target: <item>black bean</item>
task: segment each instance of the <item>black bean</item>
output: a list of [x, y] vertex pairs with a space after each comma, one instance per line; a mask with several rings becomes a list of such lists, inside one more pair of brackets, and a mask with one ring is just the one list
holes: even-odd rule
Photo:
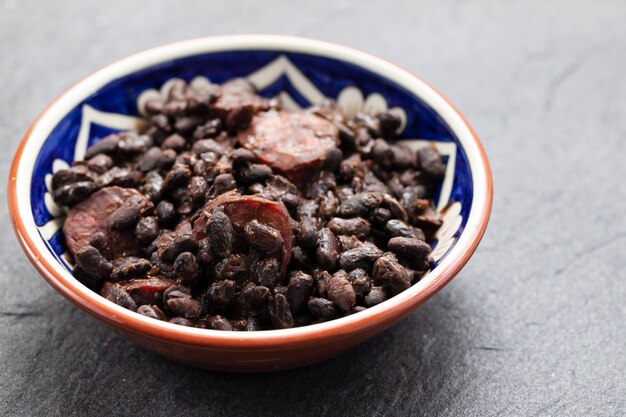
[[353, 191], [354, 194], [364, 192], [366, 184], [365, 184], [364, 180], [360, 177], [354, 177], [351, 182], [351, 187]]
[[176, 200], [176, 209], [179, 214], [183, 215], [187, 215], [191, 213], [194, 209], [194, 203], [191, 198], [188, 194], [186, 189], [177, 189], [175, 193], [172, 197]]
[[162, 310], [157, 306], [155, 305], [142, 305], [137, 309], [137, 313], [138, 313], [147, 317], [159, 320], [165, 320], [166, 317]]
[[115, 166], [100, 176], [97, 181], [97, 185], [101, 187], [115, 186], [126, 187], [136, 187], [141, 179], [142, 175], [140, 171], [137, 171], [130, 168], [124, 168]]
[[164, 114], [170, 117], [180, 116], [184, 114], [187, 108], [188, 104], [185, 100], [171, 100], [164, 104], [163, 110]]
[[395, 256], [391, 253], [385, 253], [376, 260], [373, 267], [372, 278], [378, 283], [382, 284], [388, 288], [393, 296], [405, 290], [410, 287], [410, 278], [405, 267], [400, 264]]
[[[407, 169], [399, 174], [398, 178], [401, 184], [407, 187], [410, 186], [415, 186], [425, 181], [424, 174], [422, 171], [418, 171], [411, 169]], [[423, 183], [421, 186], [424, 187]], [[425, 187], [424, 190], [425, 193]]]
[[96, 173], [101, 174], [105, 172], [110, 169], [113, 165], [113, 159], [109, 156], [105, 154], [97, 154], [91, 158], [87, 161], [87, 165], [89, 169]]
[[163, 114], [158, 114], [150, 117], [150, 122], [152, 126], [160, 131], [164, 132], [168, 132], [171, 131], [171, 126], [168, 117]]
[[338, 211], [339, 215], [348, 217], [359, 216], [363, 216], [372, 210], [380, 206], [383, 201], [383, 197], [380, 193], [372, 192], [361, 192], [350, 197], [343, 201], [340, 206]]
[[351, 284], [355, 292], [358, 297], [362, 297], [370, 291], [371, 281], [367, 273], [362, 269], [358, 268], [353, 270], [347, 274], [347, 279]]
[[192, 175], [191, 171], [188, 166], [183, 164], [175, 163], [170, 170], [166, 175], [163, 182], [163, 190], [171, 190], [177, 187], [187, 184]]
[[393, 155], [393, 168], [397, 170], [404, 170], [408, 168], [416, 165], [416, 155], [409, 147], [399, 145], [395, 145], [391, 147]]
[[327, 191], [322, 197], [319, 204], [319, 216], [327, 219], [333, 217], [337, 213], [339, 206], [339, 202], [337, 198], [332, 191]]
[[256, 157], [254, 153], [248, 149], [242, 148], [238, 148], [233, 151], [231, 155], [232, 160], [233, 168], [239, 170], [256, 161]]
[[174, 262], [178, 255], [184, 252], [196, 252], [198, 248], [198, 244], [191, 234], [183, 234], [176, 237], [168, 244], [163, 249], [160, 253], [160, 258], [167, 262]]
[[228, 216], [222, 212], [216, 211], [211, 216], [207, 224], [207, 235], [210, 241], [212, 251], [216, 256], [223, 257], [227, 256], [230, 252], [232, 248], [232, 243], [234, 231], [232, 224]]
[[314, 200], [302, 199], [300, 206], [298, 208], [298, 213], [299, 217], [303, 219], [307, 217], [316, 217], [317, 212], [318, 214], [319, 204]]
[[364, 165], [359, 154], [354, 154], [347, 158], [343, 160], [340, 165], [339, 172], [340, 177], [346, 181], [351, 181], [355, 177], [364, 177], [366, 169]]
[[173, 318], [169, 320], [169, 322], [174, 324], [186, 326], [192, 326], [193, 324], [191, 321], [183, 317], [173, 317]]
[[392, 219], [392, 214], [389, 209], [383, 208], [377, 208], [371, 213], [370, 218], [371, 222], [376, 225], [385, 225], [388, 221]]
[[81, 181], [67, 185], [66, 185], [54, 190], [53, 195], [54, 201], [61, 205], [72, 206], [87, 199], [97, 188], [96, 184], [91, 181]]
[[310, 259], [308, 253], [303, 250], [300, 246], [294, 246], [292, 249], [292, 264], [294, 268], [299, 269], [308, 269], [311, 265]]
[[201, 313], [201, 307], [199, 302], [195, 300], [187, 293], [180, 291], [173, 291], [168, 294], [166, 305], [174, 314], [182, 316], [188, 319], [198, 317]]
[[123, 289], [115, 286], [110, 289], [106, 298], [110, 301], [120, 306], [132, 311], [137, 311], [137, 304], [129, 294]]
[[195, 283], [199, 279], [201, 272], [200, 266], [198, 264], [195, 257], [192, 253], [188, 252], [182, 252], [176, 259], [174, 263], [174, 270], [180, 282], [187, 285]]
[[103, 138], [87, 149], [85, 156], [86, 159], [89, 159], [97, 154], [101, 153], [108, 154], [112, 154], [117, 148], [121, 137], [117, 134], [112, 134]]
[[201, 204], [205, 202], [208, 187], [207, 182], [203, 176], [199, 176], [192, 177], [188, 186], [188, 192], [191, 199], [196, 202]]
[[256, 220], [252, 220], [245, 225], [244, 232], [249, 243], [252, 247], [266, 254], [274, 254], [283, 247], [283, 239], [279, 231], [271, 227]]
[[343, 252], [339, 258], [339, 263], [342, 269], [349, 271], [359, 268], [363, 269], [367, 271], [371, 270], [371, 267], [375, 260], [379, 258], [383, 253], [383, 251], [372, 245], [363, 245], [363, 246]]
[[146, 172], [150, 171], [156, 168], [159, 161], [162, 155], [162, 150], [157, 147], [153, 147], [139, 157], [138, 161], [137, 166], [141, 171]]
[[371, 228], [370, 223], [366, 220], [360, 217], [346, 219], [337, 217], [332, 219], [328, 222], [327, 227], [334, 233], [338, 235], [355, 235], [357, 238], [362, 239], [366, 237], [370, 234]]
[[97, 232], [90, 236], [88, 244], [96, 248], [101, 254], [103, 256], [109, 260], [112, 256], [112, 252], [107, 234], [101, 231]]
[[245, 329], [247, 331], [256, 331], [260, 330], [260, 326], [258, 322], [255, 318], [249, 317], [251, 318], [248, 318]]
[[404, 186], [400, 181], [398, 177], [394, 176], [387, 182], [387, 185], [392, 195], [397, 198], [401, 198], [402, 195], [404, 191]]
[[401, 196], [401, 202], [403, 206], [408, 213], [412, 213], [416, 211], [417, 207], [418, 201], [422, 198], [426, 191], [423, 186], [409, 186], [404, 188], [403, 192]]
[[341, 248], [341, 252], [343, 252], [363, 246], [364, 243], [359, 240], [356, 236], [353, 236], [339, 235], [338, 238]]
[[280, 265], [278, 261], [274, 258], [270, 258], [259, 261], [253, 269], [252, 273], [253, 281], [258, 284], [270, 288], [274, 288], [278, 281], [280, 277]]
[[251, 105], [243, 105], [232, 110], [228, 115], [226, 119], [226, 126], [229, 132], [234, 133], [241, 131], [247, 128], [251, 121], [254, 114], [254, 107]]
[[327, 299], [323, 298], [317, 298], [313, 297], [307, 302], [308, 309], [312, 315], [318, 319], [323, 321], [328, 320], [335, 318], [338, 314], [338, 310], [335, 304], [331, 301]]
[[337, 239], [334, 233], [328, 228], [324, 228], [319, 231], [319, 237], [316, 252], [316, 260], [321, 268], [331, 271], [335, 269], [339, 255], [338, 251], [339, 247]]
[[193, 131], [203, 122], [203, 119], [198, 117], [192, 116], [183, 116], [176, 118], [174, 125], [175, 129], [179, 132], [185, 134], [191, 133]]
[[132, 205], [123, 204], [116, 210], [110, 215], [108, 220], [109, 226], [112, 230], [122, 230], [127, 229], [135, 225], [139, 219], [140, 215], [140, 210], [138, 206]]
[[161, 145], [162, 149], [172, 149], [178, 152], [182, 151], [186, 144], [186, 140], [180, 135], [175, 133], [169, 136], [165, 139]]
[[323, 170], [331, 172], [335, 172], [339, 169], [341, 162], [343, 158], [343, 152], [338, 148], [332, 148], [326, 153], [322, 167]]
[[446, 167], [442, 160], [440, 155], [434, 145], [423, 147], [418, 150], [417, 155], [421, 169], [427, 174], [432, 177], [436, 179], [440, 179], [444, 177], [445, 173]]
[[403, 221], [394, 219], [387, 222], [385, 230], [390, 236], [395, 237], [402, 237], [413, 238], [421, 240], [425, 240], [424, 233], [419, 229], [409, 225]]
[[378, 286], [373, 286], [369, 292], [364, 298], [364, 305], [367, 307], [372, 307], [376, 305], [381, 303], [387, 299], [387, 293], [384, 287]]
[[288, 210], [291, 216], [296, 218], [297, 214], [297, 209], [302, 199], [296, 194], [291, 193], [287, 192], [281, 196], [281, 200]]
[[414, 269], [416, 273], [421, 275], [423, 272], [428, 270], [433, 266], [435, 262], [433, 258], [431, 256], [427, 256], [423, 258], [418, 260], [412, 260], [411, 262], [407, 262], [410, 266], [410, 267]]
[[328, 283], [332, 277], [332, 275], [326, 271], [318, 270], [314, 270], [313, 275], [319, 296], [322, 297], [327, 297], [327, 289]]
[[281, 294], [285, 296], [287, 296], [288, 288], [287, 286], [279, 285], [273, 289], [273, 293], [276, 294]]
[[117, 281], [128, 280], [134, 278], [144, 277], [151, 268], [151, 263], [146, 259], [130, 256], [128, 257], [118, 258], [113, 263], [113, 269], [111, 275], [111, 281]]
[[362, 126], [367, 129], [369, 133], [377, 137], [380, 136], [380, 128], [378, 119], [366, 113], [362, 112], [358, 112], [355, 117], [355, 121], [358, 125]]
[[414, 221], [416, 225], [426, 230], [435, 230], [442, 225], [443, 221], [441, 217], [435, 210], [431, 203], [427, 200], [418, 200], [417, 205], [418, 209]]
[[214, 258], [210, 244], [210, 238], [204, 238], [198, 242], [199, 247], [198, 252], [196, 257], [198, 262], [204, 265], [208, 265], [212, 262]]
[[198, 159], [193, 165], [192, 170], [194, 175], [199, 176], [203, 176], [208, 173], [207, 172], [207, 162], [201, 159]]
[[156, 171], [149, 171], [144, 177], [144, 182], [140, 189], [142, 193], [148, 196], [152, 202], [158, 202], [162, 197], [162, 187], [163, 179], [161, 175]]
[[226, 174], [221, 174], [216, 176], [214, 180], [213, 189], [213, 195], [219, 195], [231, 190], [235, 189], [237, 184], [233, 175], [229, 173], [224, 173]]
[[157, 161], [156, 166], [159, 169], [163, 171], [170, 169], [176, 160], [176, 152], [172, 149], [166, 149], [162, 151], [160, 156]]
[[75, 255], [76, 265], [88, 274], [99, 280], [108, 278], [110, 276], [114, 266], [93, 246], [87, 245], [79, 250]]
[[212, 139], [203, 139], [195, 142], [191, 149], [194, 154], [199, 155], [211, 152], [221, 157], [225, 154], [225, 149], [223, 145]]
[[238, 179], [245, 183], [250, 184], [252, 183], [263, 182], [270, 178], [273, 173], [271, 167], [261, 164], [251, 164], [247, 167], [240, 171], [238, 175]]
[[158, 222], [157, 218], [153, 216], [140, 218], [135, 226], [134, 233], [137, 238], [142, 244], [146, 245], [150, 243], [155, 240], [158, 236], [160, 231]]
[[256, 285], [253, 283], [248, 283], [243, 289], [239, 295], [242, 302], [248, 306], [254, 308], [262, 307], [269, 297], [271, 292], [269, 288], [261, 285]]
[[117, 145], [117, 148], [120, 152], [128, 154], [135, 154], [145, 152], [153, 145], [153, 141], [151, 137], [147, 135], [140, 135], [134, 132], [126, 132], [120, 135], [120, 139]]
[[230, 280], [225, 280], [221, 281], [218, 281], [210, 285], [206, 291], [205, 296], [208, 302], [213, 305], [222, 306], [226, 306], [233, 300], [236, 295], [236, 285], [234, 281]]
[[423, 259], [429, 255], [431, 251], [431, 248], [429, 244], [419, 239], [407, 237], [393, 237], [388, 242], [388, 249], [396, 254], [400, 258], [407, 260], [414, 260]]
[[164, 226], [172, 225], [176, 220], [178, 216], [175, 209], [174, 205], [168, 201], [164, 200], [160, 201], [156, 207], [156, 212], [159, 223]]
[[[61, 187], [78, 182], [93, 182], [95, 175], [91, 172], [89, 170], [88, 166], [82, 166], [72, 166], [72, 168], [60, 170], [53, 174], [51, 184], [53, 191]], [[98, 155], [107, 158], [111, 158], [105, 155]]]
[[312, 294], [314, 283], [313, 277], [312, 276], [301, 271], [298, 271], [290, 277], [288, 285], [287, 296], [287, 300], [291, 309], [292, 313], [298, 313], [304, 309], [308, 300]]
[[379, 164], [385, 167], [390, 167], [394, 160], [394, 152], [390, 144], [386, 140], [382, 139], [376, 139], [372, 147], [371, 152], [371, 157]]
[[280, 294], [276, 294], [272, 299], [271, 297], [268, 303], [268, 308], [270, 316], [271, 321], [275, 328], [281, 329], [286, 328], [290, 328], [294, 326], [294, 322], [293, 317], [291, 313], [287, 299], [284, 295]]
[[227, 331], [233, 331], [234, 329], [230, 321], [224, 317], [219, 315], [214, 315], [216, 316], [211, 316], [207, 317], [206, 321], [208, 328], [216, 330]]
[[383, 137], [388, 138], [392, 138], [400, 127], [402, 123], [402, 121], [399, 116], [389, 111], [385, 111], [387, 112], [382, 112], [376, 115], [378, 122], [380, 131]]
[[215, 273], [217, 278], [221, 280], [232, 280], [240, 284], [249, 278], [250, 274], [249, 267], [246, 262], [245, 256], [236, 254], [231, 254], [219, 262], [215, 267]]
[[169, 297], [169, 294], [174, 291], [178, 291], [191, 295], [191, 291], [188, 287], [181, 285], [172, 285], [167, 288], [163, 293], [163, 297], [162, 298], [163, 304], [166, 305]]
[[163, 108], [163, 103], [164, 102], [159, 99], [149, 99], [145, 104], [145, 111], [149, 114], [157, 114], [162, 112]]
[[333, 278], [329, 281], [327, 289], [328, 299], [332, 301], [341, 311], [348, 312], [356, 305], [356, 294], [350, 282], [345, 278], [337, 276], [333, 276]]
[[194, 138], [198, 140], [216, 137], [222, 128], [222, 122], [218, 119], [212, 119], [206, 123], [197, 127], [196, 128], [193, 134]]
[[397, 218], [404, 221], [407, 221], [408, 217], [406, 210], [400, 202], [388, 193], [384, 193], [383, 198], [382, 207], [386, 207], [389, 210], [393, 217]]
[[317, 223], [315, 219], [311, 217], [305, 217], [300, 223], [297, 231], [299, 244], [304, 248], [311, 248], [317, 245], [319, 237], [319, 233], [317, 227]]

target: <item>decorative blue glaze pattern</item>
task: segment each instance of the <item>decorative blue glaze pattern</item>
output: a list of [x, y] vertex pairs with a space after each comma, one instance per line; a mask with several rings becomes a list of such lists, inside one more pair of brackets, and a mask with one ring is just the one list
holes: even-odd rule
[[[446, 253], [462, 232], [467, 220], [473, 196], [471, 172], [462, 146], [450, 129], [437, 114], [421, 100], [393, 81], [347, 62], [306, 54], [254, 50], [203, 54], [170, 61], [141, 70], [113, 81], [93, 94], [66, 115], [50, 134], [38, 154], [34, 168], [31, 186], [31, 200], [33, 216], [38, 227], [42, 227], [55, 218], [45, 203], [46, 186], [44, 177], [52, 172], [54, 160], [62, 160], [68, 164], [72, 163], [83, 116], [84, 104], [103, 112], [139, 117], [137, 102], [141, 93], [149, 89], [158, 89], [167, 81], [173, 78], [180, 78], [189, 81], [198, 76], [203, 76], [214, 82], [219, 83], [234, 77], [246, 77], [280, 59], [286, 58], [323, 96], [335, 99], [349, 87], [356, 87], [365, 98], [375, 93], [383, 97], [389, 108], [397, 107], [403, 110], [406, 117], [406, 125], [400, 136], [405, 139], [431, 140], [440, 143], [456, 143], [456, 148], [452, 187], [449, 200], [460, 203], [460, 222], [448, 237], [454, 239], [441, 255]], [[289, 76], [282, 74], [259, 91], [262, 96], [273, 97], [286, 92], [297, 105], [306, 107], [312, 104], [301, 86], [293, 83]], [[47, 242], [52, 253], [67, 267], [60, 257], [66, 248], [60, 233], [55, 231]], [[89, 146], [116, 129], [93, 124], [89, 131], [88, 142]]]

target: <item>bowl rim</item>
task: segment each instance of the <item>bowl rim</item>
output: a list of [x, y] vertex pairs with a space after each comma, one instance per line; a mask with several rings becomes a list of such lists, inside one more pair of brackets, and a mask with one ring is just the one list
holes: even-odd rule
[[[41, 275], [61, 294], [83, 310], [112, 325], [134, 333], [181, 344], [233, 349], [258, 349], [300, 344], [310, 344], [338, 336], [347, 337], [373, 329], [382, 329], [424, 302], [446, 285], [465, 265], [477, 247], [484, 234], [492, 208], [493, 184], [491, 172], [486, 154], [476, 134], [465, 118], [449, 100], [431, 86], [407, 70], [374, 55], [349, 47], [325, 41], [293, 36], [275, 35], [244, 34], [198, 38], [162, 45], [129, 56], [104, 67], [79, 81], [51, 102], [28, 129], [15, 154], [10, 171], [8, 189], [9, 214], [17, 238], [24, 252]], [[422, 99], [439, 115], [454, 132], [462, 143], [472, 174], [473, 200], [465, 228], [456, 244], [437, 267], [422, 280], [403, 292], [378, 305], [359, 313], [322, 323], [295, 328], [254, 332], [227, 332], [187, 327], [148, 318], [120, 307], [82, 285], [51, 256], [38, 234], [30, 206], [30, 187], [32, 170], [39, 150], [31, 141], [52, 124], [51, 120], [64, 117], [72, 106], [110, 81], [138, 70], [169, 60], [211, 52], [261, 49], [310, 54], [336, 59], [352, 63], [388, 78]]]

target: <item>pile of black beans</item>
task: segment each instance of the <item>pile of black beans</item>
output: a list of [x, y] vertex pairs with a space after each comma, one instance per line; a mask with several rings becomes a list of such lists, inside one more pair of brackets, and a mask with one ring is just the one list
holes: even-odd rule
[[246, 80], [239, 79], [195, 88], [180, 80], [174, 83], [166, 98], [147, 101], [145, 126], [137, 132], [121, 132], [104, 137], [88, 149], [85, 158], [52, 175], [53, 200], [69, 209], [63, 230], [67, 247], [73, 257], [75, 278], [113, 302], [150, 318], [200, 328], [243, 331], [288, 328], [322, 322], [368, 309], [409, 288], [433, 266], [430, 242], [442, 221], [431, 202], [434, 189], [444, 176], [445, 165], [434, 146], [427, 146], [416, 152], [394, 141], [402, 121], [390, 111], [371, 116], [361, 113], [348, 120], [332, 101], [298, 112], [286, 112], [277, 101], [260, 97]]

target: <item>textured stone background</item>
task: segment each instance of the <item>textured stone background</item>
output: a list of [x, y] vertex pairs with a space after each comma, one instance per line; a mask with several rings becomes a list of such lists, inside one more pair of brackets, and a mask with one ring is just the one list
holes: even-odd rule
[[[227, 375], [192, 369], [165, 360], [124, 341], [64, 300], [32, 268], [13, 237], [3, 202], [0, 209], [0, 414], [21, 416], [118, 415], [176, 416], [291, 415], [442, 415], [487, 416], [513, 415], [614, 416], [626, 413], [626, 116], [626, 3], [622, 1], [440, 1], [424, 2], [216, 1], [93, 1], [59, 2], [0, 0], [0, 136], [4, 150], [0, 155], [0, 173], [5, 182], [12, 155], [29, 124], [56, 95], [91, 71], [131, 53], [167, 42], [206, 35], [245, 32], [285, 33], [320, 38], [367, 50], [406, 67], [436, 86], [463, 111], [484, 142], [496, 180], [494, 208], [488, 232], [473, 259], [449, 286], [391, 330], [335, 359], [303, 369], [270, 375]], [[6, 201], [6, 185], [0, 187], [0, 200]]]

